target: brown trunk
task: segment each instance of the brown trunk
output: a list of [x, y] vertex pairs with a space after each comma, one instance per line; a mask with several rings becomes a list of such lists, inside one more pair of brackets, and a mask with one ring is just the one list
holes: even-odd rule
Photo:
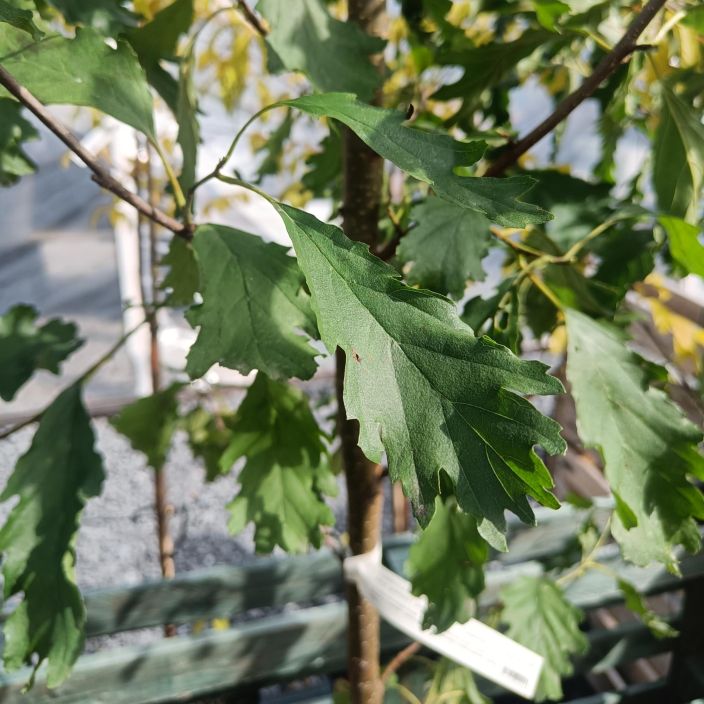
[[[348, 528], [351, 550], [355, 555], [372, 550], [379, 540], [383, 501], [381, 467], [364, 456], [358, 446], [358, 422], [346, 420], [343, 395], [345, 361], [344, 352], [337, 350], [336, 386], [339, 414], [339, 425], [348, 496]], [[383, 173], [383, 160], [366, 146], [351, 131], [345, 130], [343, 151], [344, 169], [343, 227], [349, 237], [373, 247], [377, 240]], [[379, 662], [380, 651], [379, 628], [379, 617], [373, 606], [361, 596], [355, 586], [350, 584], [347, 589], [349, 618], [348, 633], [348, 671], [353, 704], [381, 704], [383, 693]], [[383, 0], [349, 0], [349, 21], [357, 22], [364, 31], [374, 34], [379, 33], [385, 4]]]
[[[152, 393], [158, 392], [161, 388], [160, 353], [158, 339], [158, 326], [156, 309], [158, 289], [157, 223], [140, 216], [140, 276], [143, 302], [149, 311], [150, 353], [150, 366]], [[156, 520], [159, 557], [161, 571], [163, 578], [170, 579], [175, 576], [175, 565], [173, 557], [173, 541], [169, 528], [169, 520], [170, 508], [168, 502], [165, 468], [161, 467], [154, 472], [154, 508]], [[144, 176], [142, 180], [147, 202], [155, 205], [159, 199], [159, 193], [153, 178], [151, 159], [151, 149], [144, 143], [147, 155], [146, 162], [137, 166]], [[167, 623], [164, 627], [164, 636], [169, 637], [176, 635], [176, 627]], [[147, 234], [148, 255], [141, 243], [142, 233], [145, 229]], [[148, 272], [144, 271], [146, 258], [150, 267]], [[147, 291], [146, 280], [150, 281]]]
[[[368, 552], [374, 548], [380, 537], [380, 529], [383, 506], [382, 468], [365, 457], [357, 445], [359, 428], [357, 422], [346, 420], [343, 397], [343, 384], [345, 364], [345, 354], [338, 348], [336, 357], [337, 367], [336, 377], [340, 434], [348, 497], [348, 529], [352, 554]], [[383, 688], [380, 675], [380, 654], [379, 617], [373, 605], [362, 597], [353, 583], [347, 585], [348, 617], [348, 670], [353, 704], [379, 704], [383, 696]]]

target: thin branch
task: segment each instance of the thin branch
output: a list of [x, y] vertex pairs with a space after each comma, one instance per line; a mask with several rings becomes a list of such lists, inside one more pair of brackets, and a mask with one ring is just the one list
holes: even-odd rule
[[393, 673], [394, 673], [411, 658], [416, 655], [421, 648], [421, 643], [414, 641], [397, 653], [389, 662], [381, 675], [381, 679], [383, 683], [387, 682]]
[[268, 31], [259, 18], [248, 5], [244, 0], [237, 0], [237, 6], [247, 21], [262, 37], [266, 37]]
[[[101, 357], [78, 377], [71, 382], [67, 388], [78, 385], [82, 385], [110, 360], [114, 355], [122, 346], [147, 320], [146, 318], [128, 331], [124, 333]], [[20, 430], [41, 420], [49, 405], [35, 414], [0, 432], [0, 440], [5, 439]], [[62, 389], [60, 393], [66, 390]]]
[[99, 185], [131, 205], [148, 218], [185, 239], [192, 239], [192, 229], [152, 205], [138, 195], [123, 186], [95, 156], [85, 149], [78, 139], [33, 95], [13, 78], [4, 68], [0, 65], [0, 84], [31, 112], [75, 154], [80, 158], [93, 173], [92, 179]]
[[559, 104], [551, 115], [524, 137], [507, 148], [486, 171], [485, 176], [495, 177], [500, 175], [534, 145], [547, 135], [579, 105], [593, 94], [602, 82], [614, 72], [628, 56], [638, 49], [637, 39], [659, 11], [665, 4], [667, 0], [650, 0], [643, 9], [633, 20], [620, 40], [598, 65], [593, 72], [579, 87]]

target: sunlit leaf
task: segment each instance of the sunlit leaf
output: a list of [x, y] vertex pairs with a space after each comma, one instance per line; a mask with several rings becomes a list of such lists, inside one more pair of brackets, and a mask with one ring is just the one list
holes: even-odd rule
[[704, 459], [696, 448], [702, 437], [701, 431], [688, 421], [680, 410], [661, 390], [651, 387], [648, 367], [626, 347], [624, 336], [608, 324], [596, 321], [570, 309], [567, 313], [568, 352], [567, 375], [576, 404], [578, 432], [585, 445], [599, 450], [604, 460], [604, 471], [616, 500], [616, 510], [612, 530], [626, 558], [640, 565], [645, 565], [657, 559], [673, 571], [677, 570], [676, 546], [681, 544], [691, 551], [699, 548], [700, 539], [695, 518], [704, 518], [704, 497], [689, 477], [704, 477]]
[[558, 426], [513, 392], [552, 394], [562, 391], [559, 381], [549, 376], [543, 363], [521, 360], [486, 337], [478, 338], [459, 320], [453, 304], [443, 297], [402, 285], [395, 270], [370, 254], [367, 248], [348, 239], [337, 227], [323, 224], [310, 214], [281, 204], [277, 207], [290, 236], [309, 287], [322, 338], [330, 352], [339, 346], [346, 354], [345, 405], [348, 416], [360, 420], [360, 446], [369, 459], [378, 460], [386, 450], [391, 479], [400, 481], [418, 516], [425, 524], [431, 518], [438, 489], [438, 472], [443, 469], [453, 485], [460, 507], [478, 520], [481, 534], [496, 541], [496, 529], [505, 530], [504, 509], [509, 509], [530, 523], [534, 518], [526, 494], [551, 507], [559, 505], [549, 490], [553, 481], [533, 447], [540, 444], [553, 454], [565, 450]]
[[455, 171], [460, 167], [472, 166], [482, 155], [486, 146], [482, 141], [464, 142], [458, 141], [445, 134], [431, 133], [404, 125], [407, 116], [400, 111], [377, 108], [357, 101], [354, 95], [341, 93], [329, 93], [302, 97], [282, 103], [319, 117], [326, 116], [344, 123], [375, 151], [412, 176], [431, 185], [438, 196], [458, 205], [478, 212], [503, 225], [522, 227], [530, 223], [541, 223], [550, 219], [551, 215], [538, 207], [518, 200], [533, 186], [533, 179], [524, 176], [498, 179], [460, 176]]
[[[3, 67], [20, 83], [44, 103], [93, 107], [129, 125], [153, 138], [152, 100], [144, 73], [133, 50], [125, 40], [118, 40], [116, 49], [111, 48], [98, 33], [91, 29], [78, 29], [74, 40], [55, 35], [34, 43], [28, 43], [27, 33], [0, 23], [0, 56], [7, 56], [2, 61]], [[0, 97], [6, 93], [0, 87]]]

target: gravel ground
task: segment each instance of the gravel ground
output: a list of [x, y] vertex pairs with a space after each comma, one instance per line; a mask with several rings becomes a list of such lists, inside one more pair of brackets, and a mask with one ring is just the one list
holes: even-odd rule
[[[141, 454], [133, 451], [127, 440], [113, 429], [105, 418], [94, 421], [97, 448], [103, 457], [106, 476], [102, 494], [88, 503], [82, 517], [77, 544], [77, 578], [81, 589], [134, 584], [160, 576], [153, 505], [153, 474]], [[168, 498], [173, 510], [171, 525], [175, 546], [176, 571], [183, 572], [222, 564], [235, 565], [254, 559], [253, 531], [251, 526], [235, 538], [228, 533], [226, 505], [237, 491], [236, 471], [211, 483], [205, 482], [203, 467], [192, 457], [183, 435], [177, 435], [167, 463]], [[4, 485], [17, 459], [29, 447], [34, 428], [28, 428], [13, 435], [0, 445], [0, 485]], [[161, 636], [157, 628], [93, 640], [90, 650], [108, 645], [144, 643]], [[345, 531], [345, 489], [340, 480], [340, 492], [329, 501], [336, 517], [338, 530]], [[4, 520], [13, 504], [9, 502], [0, 507], [0, 522]], [[390, 530], [391, 517], [387, 509], [384, 529]]]

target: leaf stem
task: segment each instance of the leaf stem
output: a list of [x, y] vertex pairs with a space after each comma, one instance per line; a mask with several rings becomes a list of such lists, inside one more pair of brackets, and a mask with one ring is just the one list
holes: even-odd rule
[[559, 577], [555, 581], [561, 587], [581, 577], [584, 573], [590, 569], [596, 569], [597, 565], [609, 569], [597, 562], [594, 558], [596, 554], [605, 544], [610, 534], [611, 520], [611, 514], [607, 520], [604, 527], [595, 544], [586, 556], [584, 556], [576, 566]]
[[[186, 206], [188, 211], [191, 211], [194, 196], [197, 189], [212, 179], [217, 179], [229, 182], [222, 174], [222, 170], [227, 164], [231, 158], [241, 138], [250, 125], [267, 112], [278, 107], [283, 107], [282, 102], [276, 102], [268, 105], [259, 110], [247, 120], [234, 137], [226, 153], [217, 163], [214, 169], [196, 182], [189, 190]], [[235, 185], [245, 185], [243, 181]]]
[[177, 207], [180, 211], [186, 206], [186, 199], [180, 184], [167, 157], [161, 146], [156, 139], [150, 139], [149, 141], [154, 148], [156, 153], [161, 161], [170, 184], [172, 188]]

